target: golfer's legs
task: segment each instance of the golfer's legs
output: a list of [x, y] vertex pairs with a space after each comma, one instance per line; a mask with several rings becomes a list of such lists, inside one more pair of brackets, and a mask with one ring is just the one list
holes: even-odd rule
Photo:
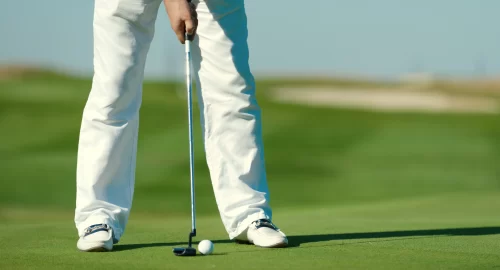
[[94, 15], [94, 66], [95, 72], [91, 91], [83, 113], [79, 142], [77, 172], [77, 196], [75, 214], [75, 222], [80, 236], [87, 226], [98, 223], [107, 223], [114, 228], [115, 238], [120, 239], [126, 225], [133, 198], [136, 150], [138, 127], [138, 116], [141, 102], [143, 75], [146, 57], [154, 31], [154, 25], [161, 0], [96, 0]]
[[247, 42], [247, 22], [243, 0], [208, 0], [199, 2], [197, 10], [199, 22], [195, 44], [193, 55], [194, 64], [199, 78], [198, 84], [201, 88], [204, 135], [206, 154], [216, 198], [222, 219], [230, 238], [237, 237], [254, 219], [271, 217], [271, 210], [268, 204], [268, 196], [261, 129], [261, 110], [255, 98], [255, 83], [248, 64], [249, 53]]

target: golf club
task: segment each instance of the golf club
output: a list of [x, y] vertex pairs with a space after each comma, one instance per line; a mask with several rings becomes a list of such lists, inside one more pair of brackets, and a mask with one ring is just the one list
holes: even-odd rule
[[190, 165], [190, 177], [191, 199], [192, 230], [189, 235], [188, 247], [181, 247], [173, 249], [173, 253], [177, 256], [196, 256], [196, 249], [192, 247], [192, 239], [196, 234], [195, 204], [195, 198], [194, 175], [194, 155], [193, 144], [192, 113], [192, 89], [191, 66], [191, 45], [190, 36], [186, 34], [185, 42], [186, 64], [186, 78], [188, 101], [188, 109], [189, 143]]

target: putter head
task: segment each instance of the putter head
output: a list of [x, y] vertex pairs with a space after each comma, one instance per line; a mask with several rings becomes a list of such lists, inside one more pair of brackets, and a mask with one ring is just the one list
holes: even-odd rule
[[196, 249], [191, 247], [184, 247], [186, 248], [180, 247], [182, 248], [175, 248], [173, 249], [173, 253], [177, 256], [196, 256]]
[[188, 247], [182, 248], [175, 248], [173, 249], [173, 253], [177, 256], [196, 256], [196, 249], [194, 248], [192, 248], [192, 239], [195, 235], [196, 237], [196, 229], [194, 229], [190, 232], [189, 237]]

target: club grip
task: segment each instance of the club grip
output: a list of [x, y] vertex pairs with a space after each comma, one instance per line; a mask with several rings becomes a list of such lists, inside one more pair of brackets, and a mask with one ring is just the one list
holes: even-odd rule
[[[188, 40], [193, 40], [193, 35], [189, 35], [188, 33], [185, 33], [185, 39]], [[191, 0], [185, 0], [188, 2], [186, 3], [190, 3], [193, 1]]]

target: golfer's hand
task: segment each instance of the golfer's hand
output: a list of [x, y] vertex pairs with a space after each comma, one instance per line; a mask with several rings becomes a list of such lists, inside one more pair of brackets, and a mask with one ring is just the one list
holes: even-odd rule
[[189, 39], [192, 40], [196, 32], [197, 25], [198, 23], [197, 19], [197, 15], [194, 4], [190, 3], [186, 0], [164, 0], [166, 11], [170, 20], [171, 26], [173, 30], [177, 36], [178, 40], [183, 44], [185, 43], [185, 36], [186, 32], [189, 36]]

